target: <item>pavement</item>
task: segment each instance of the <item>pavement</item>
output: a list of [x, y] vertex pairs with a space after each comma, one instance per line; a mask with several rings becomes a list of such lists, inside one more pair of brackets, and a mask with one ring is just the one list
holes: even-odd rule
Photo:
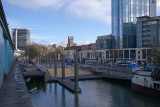
[[19, 64], [16, 62], [15, 62], [10, 71], [8, 75], [4, 81], [4, 82], [1, 89], [0, 90], [0, 107], [32, 107], [32, 105], [29, 93], [28, 92], [26, 85], [23, 78], [22, 73], [20, 69]]

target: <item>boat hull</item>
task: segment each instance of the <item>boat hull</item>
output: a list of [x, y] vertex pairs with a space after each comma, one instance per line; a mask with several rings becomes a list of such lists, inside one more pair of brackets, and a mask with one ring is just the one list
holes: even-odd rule
[[145, 94], [152, 96], [159, 97], [160, 99], [160, 90], [156, 90], [149, 88], [144, 87], [139, 85], [137, 85], [133, 83], [132, 82], [131, 86], [134, 91]]

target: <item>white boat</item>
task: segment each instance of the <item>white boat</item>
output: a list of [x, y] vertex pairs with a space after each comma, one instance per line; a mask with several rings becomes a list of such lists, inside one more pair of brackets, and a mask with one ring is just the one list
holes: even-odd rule
[[159, 97], [160, 99], [160, 80], [156, 77], [158, 76], [152, 76], [153, 74], [152, 72], [140, 71], [136, 71], [135, 76], [134, 74], [134, 78], [132, 78], [131, 86], [133, 90], [140, 93], [147, 94], [153, 96]]

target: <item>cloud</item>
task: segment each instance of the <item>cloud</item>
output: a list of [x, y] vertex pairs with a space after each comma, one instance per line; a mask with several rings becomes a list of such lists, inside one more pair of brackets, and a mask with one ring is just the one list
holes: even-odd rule
[[93, 19], [109, 23], [111, 23], [111, 1], [109, 0], [75, 0], [71, 2], [70, 5], [67, 6], [66, 9], [67, 12], [80, 18], [87, 19]]
[[52, 45], [56, 43], [52, 42], [49, 44]]
[[66, 1], [67, 0], [5, 0], [8, 2], [14, 5], [17, 5], [25, 7], [30, 8], [34, 10], [35, 10], [46, 7], [50, 7], [56, 9], [57, 9], [63, 6]]
[[37, 10], [43, 8], [51, 8], [55, 10], [57, 10], [61, 8], [68, 14], [72, 15], [72, 16], [84, 19], [90, 19], [99, 21], [111, 24], [111, 0], [5, 0], [11, 4], [16, 5], [23, 7], [29, 8], [35, 10]]
[[31, 43], [34, 43], [46, 45], [49, 43], [45, 40], [33, 39], [31, 37]]
[[14, 18], [7, 18], [7, 22], [9, 25], [10, 30], [14, 28], [26, 28], [32, 30], [39, 30], [48, 29], [47, 26], [39, 25], [25, 25], [21, 23], [23, 22]]
[[160, 1], [158, 0], [157, 3], [158, 8], [157, 8], [158, 10], [157, 13], [158, 11], [157, 15], [160, 15]]
[[36, 36], [30, 35], [34, 37], [31, 38], [35, 39], [33, 38], [38, 39], [55, 39], [57, 37], [47, 36]]
[[53, 41], [54, 41], [56, 37], [51, 35], [43, 35], [31, 34], [31, 42], [43, 44], [47, 45], [48, 44], [53, 43]]
[[12, 18], [7, 18], [7, 22], [8, 22], [10, 28], [13, 28], [19, 26], [19, 23], [16, 19]]
[[60, 43], [60, 45], [66, 47], [68, 42], [68, 40], [64, 40], [64, 41]]
[[85, 45], [90, 44], [90, 41], [86, 41], [81, 45]]
[[[90, 19], [99, 21], [104, 22], [108, 24], [111, 24], [111, 0], [4, 0], [14, 5], [16, 5], [28, 8], [35, 10], [37, 10], [43, 8], [51, 8], [55, 10], [57, 10], [61, 8], [63, 8], [65, 12], [70, 14], [75, 17], [77, 17], [83, 19]], [[158, 8], [157, 15], [160, 15], [160, 0], [157, 0], [157, 6]]]

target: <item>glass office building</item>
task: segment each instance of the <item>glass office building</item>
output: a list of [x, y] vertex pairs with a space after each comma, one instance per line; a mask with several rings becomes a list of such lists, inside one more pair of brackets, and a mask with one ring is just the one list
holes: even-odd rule
[[157, 1], [155, 0], [111, 0], [112, 2], [112, 36], [115, 36], [116, 38], [116, 47], [114, 48], [136, 48], [136, 25], [137, 17], [142, 16], [149, 16], [151, 17], [156, 16], [157, 6], [156, 7]]

